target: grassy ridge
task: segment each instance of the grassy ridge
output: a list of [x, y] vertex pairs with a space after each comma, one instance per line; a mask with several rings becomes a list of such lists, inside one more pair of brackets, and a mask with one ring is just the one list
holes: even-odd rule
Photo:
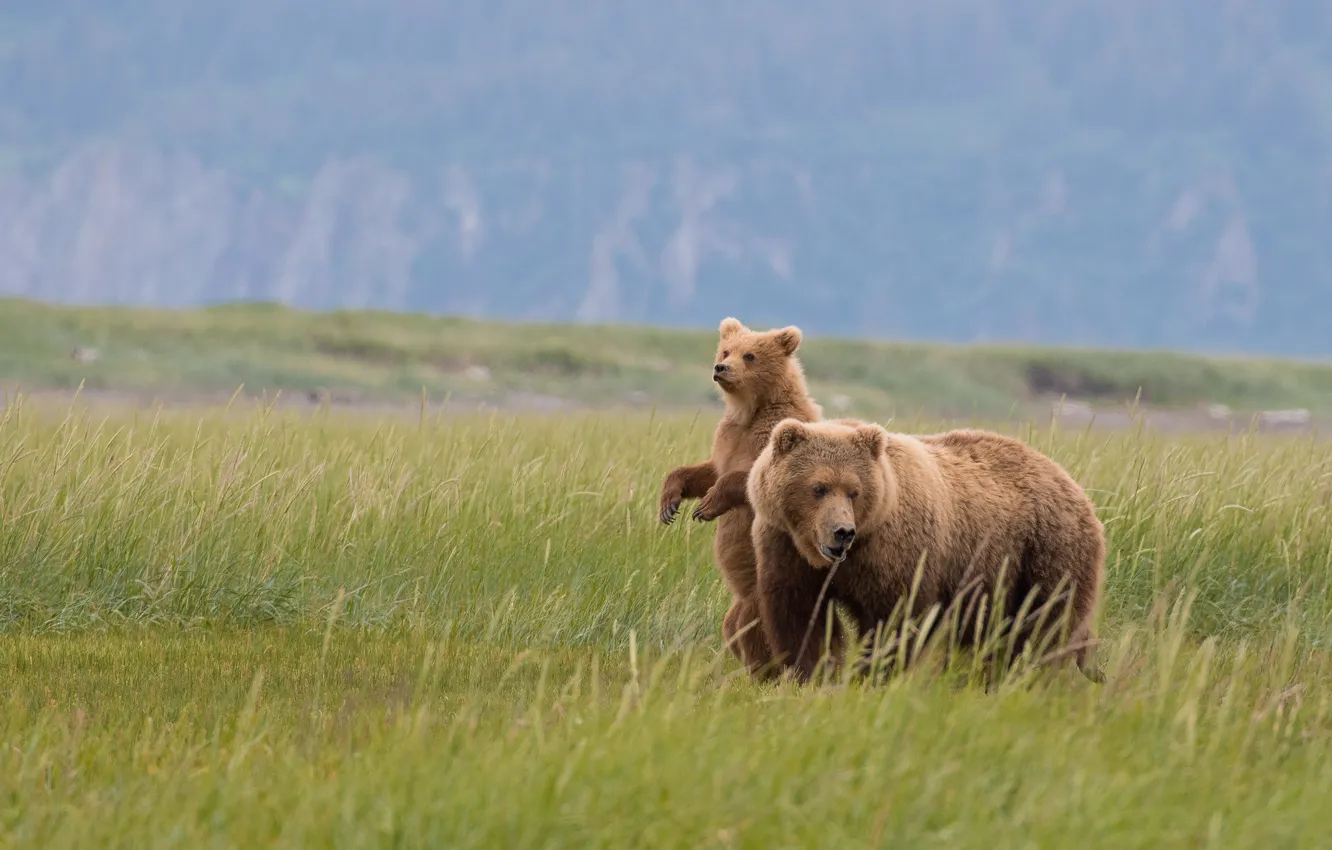
[[0, 843], [30, 846], [195, 846], [217, 838], [229, 845], [572, 846], [886, 846], [1246, 846], [1317, 843], [1332, 824], [1320, 802], [1332, 794], [1331, 662], [1325, 648], [1332, 629], [1332, 445], [1307, 438], [1260, 436], [1183, 438], [1029, 429], [1020, 433], [1064, 464], [1091, 492], [1111, 539], [1111, 569], [1101, 624], [1111, 682], [1097, 689], [1071, 673], [990, 694], [920, 675], [885, 686], [757, 687], [738, 675], [717, 634], [727, 598], [710, 559], [711, 528], [690, 522], [664, 529], [652, 518], [664, 471], [705, 452], [710, 422], [679, 415], [470, 416], [376, 423], [320, 413], [137, 413], [59, 418], [25, 406], [6, 410], [0, 432], [0, 671], [9, 686], [0, 721]]
[[[617, 326], [527, 325], [369, 312], [306, 313], [269, 305], [231, 305], [188, 311], [56, 307], [12, 300], [0, 302], [0, 380], [30, 388], [88, 387], [166, 393], [231, 392], [243, 383], [249, 391], [331, 391], [354, 398], [389, 398], [419, 395], [502, 402], [533, 393], [587, 405], [647, 404], [693, 407], [717, 401], [704, 372], [715, 350], [715, 333]], [[1156, 352], [1107, 352], [994, 347], [955, 347], [810, 338], [800, 352], [816, 396], [826, 403], [842, 395], [847, 410], [865, 414], [1005, 415], [1015, 407], [1057, 396], [1119, 404], [1139, 395], [1146, 404], [1177, 408], [1218, 402], [1243, 411], [1287, 407], [1332, 412], [1332, 366], [1257, 360], [1223, 360]], [[97, 359], [87, 363], [70, 356], [76, 347], [96, 349]]]

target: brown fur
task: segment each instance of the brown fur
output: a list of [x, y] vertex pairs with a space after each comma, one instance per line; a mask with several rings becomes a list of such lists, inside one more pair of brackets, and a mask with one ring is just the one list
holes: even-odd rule
[[[1090, 653], [1091, 621], [1104, 580], [1104, 530], [1087, 495], [1060, 465], [1018, 440], [981, 430], [959, 430], [919, 437], [890, 433], [878, 425], [845, 421], [810, 424], [792, 420], [777, 424], [768, 446], [753, 465], [747, 493], [756, 515], [752, 534], [757, 555], [761, 621], [772, 652], [803, 681], [815, 672], [821, 635], [833, 604], [844, 607], [866, 637], [903, 612], [918, 623], [934, 605], [939, 607], [936, 624], [954, 616], [956, 646], [974, 646], [982, 611], [994, 603], [1011, 622], [1031, 592], [1022, 627], [1015, 635], [1014, 658], [1028, 642], [1056, 637], [1051, 627], [1068, 627], [1065, 650], [1089, 679], [1104, 680]], [[918, 585], [911, 601], [912, 584], [923, 556]], [[1045, 605], [1044, 627], [1034, 621]], [[996, 604], [1001, 574], [1004, 593]]]
[[747, 501], [746, 486], [749, 469], [762, 450], [773, 427], [782, 420], [818, 421], [822, 411], [809, 396], [802, 369], [795, 354], [803, 338], [799, 329], [793, 326], [766, 332], [752, 332], [733, 317], [722, 321], [713, 375], [727, 407], [715, 431], [711, 453], [707, 462], [676, 468], [665, 477], [660, 498], [660, 520], [667, 525], [673, 521], [683, 499], [702, 498], [692, 516], [699, 521], [718, 520], [714, 549], [716, 561], [733, 599], [723, 622], [723, 635], [737, 657], [754, 673], [772, 661], [758, 620], [754, 553], [751, 535], [752, 512]]

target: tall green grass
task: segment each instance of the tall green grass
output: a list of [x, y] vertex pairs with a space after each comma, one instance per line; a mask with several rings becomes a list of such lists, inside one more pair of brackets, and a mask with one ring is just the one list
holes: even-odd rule
[[0, 678], [0, 842], [16, 846], [691, 846], [1313, 846], [1332, 828], [1330, 687], [1332, 445], [1314, 439], [1248, 435], [1178, 438], [1033, 427], [1017, 432], [1064, 464], [1090, 491], [1110, 536], [1110, 574], [1100, 624], [1109, 683], [1096, 688], [1072, 673], [1014, 681], [992, 694], [920, 672], [877, 687], [837, 682], [811, 688], [750, 683], [720, 644], [720, 620], [728, 599], [711, 561], [711, 526], [688, 522], [664, 529], [654, 519], [658, 485], [667, 469], [706, 454], [712, 421], [677, 415], [484, 416], [375, 420], [254, 410], [56, 415], [19, 404], [0, 423]]

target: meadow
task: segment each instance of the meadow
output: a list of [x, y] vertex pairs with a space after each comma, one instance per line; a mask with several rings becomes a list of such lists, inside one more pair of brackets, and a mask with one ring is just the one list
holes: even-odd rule
[[[84, 389], [159, 400], [224, 401], [241, 385], [249, 395], [284, 393], [290, 398], [316, 397], [340, 406], [412, 402], [424, 393], [432, 400], [452, 399], [465, 411], [481, 403], [506, 409], [667, 408], [690, 411], [718, 402], [707, 372], [718, 341], [715, 329], [675, 329], [646, 326], [511, 322], [354, 310], [312, 312], [271, 304], [230, 303], [189, 310], [66, 306], [0, 298], [0, 384], [5, 389]], [[861, 415], [867, 411], [996, 418], [1045, 414], [1062, 395], [1108, 409], [1136, 400], [1154, 409], [1197, 413], [1213, 403], [1231, 407], [1241, 423], [1263, 409], [1304, 408], [1321, 417], [1332, 414], [1332, 363], [1249, 357], [1211, 357], [1169, 351], [1072, 349], [1005, 344], [957, 345], [838, 338], [807, 332], [799, 356], [817, 396], [835, 413]], [[756, 330], [773, 326], [759, 317], [741, 316]]]
[[[1099, 623], [1108, 683], [1096, 687], [1072, 672], [1016, 676], [992, 693], [923, 671], [873, 686], [836, 680], [809, 687], [749, 682], [719, 639], [727, 597], [711, 559], [712, 527], [686, 520], [666, 529], [654, 519], [660, 479], [673, 465], [705, 457], [714, 415], [609, 412], [369, 417], [270, 409], [239, 401], [233, 407], [166, 411], [8, 405], [0, 429], [0, 845], [37, 847], [358, 846], [443, 847], [1174, 847], [1315, 846], [1332, 828], [1332, 657], [1332, 444], [1314, 437], [1246, 433], [1164, 437], [1141, 431], [1071, 430], [1043, 422], [1011, 429], [1065, 465], [1092, 495], [1111, 541], [1108, 581]], [[928, 431], [941, 423], [893, 420], [891, 428]]]

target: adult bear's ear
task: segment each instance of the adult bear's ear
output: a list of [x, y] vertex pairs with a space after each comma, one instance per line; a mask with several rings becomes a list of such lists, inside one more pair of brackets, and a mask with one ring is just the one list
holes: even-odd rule
[[721, 323], [719, 327], [720, 336], [724, 339], [747, 331], [747, 328], [738, 320], [732, 317], [726, 317]]
[[802, 341], [802, 333], [797, 326], [789, 326], [775, 332], [774, 338], [780, 348], [786, 356], [790, 356], [796, 352]]
[[868, 452], [872, 459], [877, 459], [886, 451], [887, 437], [887, 432], [882, 426], [870, 423], [858, 426], [853, 437], [854, 443]]
[[808, 433], [805, 424], [798, 420], [791, 418], [783, 420], [774, 428], [770, 438], [773, 445], [774, 454], [780, 456], [791, 452], [794, 448], [807, 439]]

